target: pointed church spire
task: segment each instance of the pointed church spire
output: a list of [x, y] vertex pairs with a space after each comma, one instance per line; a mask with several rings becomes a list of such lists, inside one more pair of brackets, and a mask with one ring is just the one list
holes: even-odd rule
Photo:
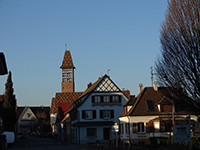
[[76, 91], [73, 89], [75, 89], [74, 80], [74, 71], [75, 67], [74, 67], [71, 55], [69, 50], [66, 50], [64, 56], [64, 58], [62, 64], [60, 68], [62, 69], [62, 92], [72, 92]]
[[63, 62], [60, 68], [63, 69], [71, 68], [75, 69], [75, 68], [73, 64], [72, 58], [69, 50], [66, 50], [64, 56]]

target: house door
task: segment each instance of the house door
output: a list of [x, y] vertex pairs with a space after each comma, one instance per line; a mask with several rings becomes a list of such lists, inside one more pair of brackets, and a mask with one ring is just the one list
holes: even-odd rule
[[103, 132], [104, 140], [110, 140], [110, 128], [103, 128]]

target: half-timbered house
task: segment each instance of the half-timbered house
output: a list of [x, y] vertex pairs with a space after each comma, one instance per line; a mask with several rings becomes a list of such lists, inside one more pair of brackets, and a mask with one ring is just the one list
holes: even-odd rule
[[72, 103], [72, 107], [69, 112], [71, 119], [72, 142], [80, 144], [85, 144], [91, 142], [102, 141], [106, 142], [111, 141], [115, 138], [111, 132], [111, 128], [115, 123], [119, 124], [118, 117], [123, 111], [122, 105], [128, 101], [130, 95], [130, 91], [121, 91], [119, 87], [114, 83], [108, 75], [104, 75], [104, 76], [99, 78], [95, 83], [89, 83], [88, 87], [76, 101]]

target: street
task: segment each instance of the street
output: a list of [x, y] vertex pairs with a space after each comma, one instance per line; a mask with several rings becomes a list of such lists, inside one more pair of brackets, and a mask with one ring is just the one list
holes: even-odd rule
[[26, 139], [22, 139], [18, 138], [17, 139], [14, 145], [9, 146], [7, 149], [8, 150], [49, 150], [53, 149], [60, 150], [68, 149], [79, 150], [98, 150], [98, 148], [88, 147], [87, 145], [69, 144], [65, 142], [61, 142], [55, 139], [51, 138], [45, 138], [29, 136], [30, 137], [26, 137]]

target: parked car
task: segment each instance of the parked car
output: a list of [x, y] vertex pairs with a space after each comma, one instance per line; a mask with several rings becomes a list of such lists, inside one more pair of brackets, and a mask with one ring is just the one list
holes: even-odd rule
[[6, 147], [9, 145], [14, 144], [15, 139], [15, 135], [14, 132], [4, 131], [3, 134], [6, 135]]

